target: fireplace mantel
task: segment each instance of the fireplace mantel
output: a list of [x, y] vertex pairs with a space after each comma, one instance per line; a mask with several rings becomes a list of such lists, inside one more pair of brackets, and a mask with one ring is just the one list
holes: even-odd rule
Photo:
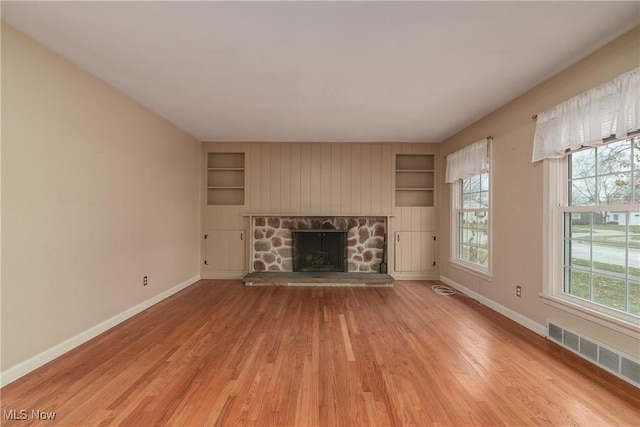
[[379, 217], [392, 218], [397, 216], [389, 213], [376, 214], [374, 213], [344, 214], [342, 213], [336, 214], [320, 214], [298, 213], [264, 213], [260, 214], [254, 213], [246, 213], [241, 216], [250, 218], [255, 217], [307, 217], [311, 218], [330, 217], [342, 217], [346, 218], [351, 217]]

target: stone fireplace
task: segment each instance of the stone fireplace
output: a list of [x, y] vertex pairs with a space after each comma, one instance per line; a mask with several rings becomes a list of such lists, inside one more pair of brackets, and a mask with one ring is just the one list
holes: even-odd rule
[[[253, 216], [251, 220], [252, 250], [252, 272], [286, 272], [301, 271], [300, 266], [306, 259], [312, 264], [309, 271], [333, 271], [371, 273], [379, 273], [383, 260], [387, 217], [317, 216]], [[327, 250], [326, 244], [330, 242], [334, 244], [342, 239], [343, 247], [336, 249], [344, 255], [344, 259], [336, 261], [335, 254]], [[311, 244], [303, 243], [303, 247], [294, 249], [302, 235], [306, 235], [317, 242]], [[300, 249], [311, 251], [300, 258], [294, 258]]]

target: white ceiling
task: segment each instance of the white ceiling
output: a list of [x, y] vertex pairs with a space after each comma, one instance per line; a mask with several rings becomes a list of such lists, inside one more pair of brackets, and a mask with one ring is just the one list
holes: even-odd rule
[[640, 2], [281, 2], [2, 2], [2, 19], [199, 139], [208, 141], [439, 142], [538, 84], [640, 23]]

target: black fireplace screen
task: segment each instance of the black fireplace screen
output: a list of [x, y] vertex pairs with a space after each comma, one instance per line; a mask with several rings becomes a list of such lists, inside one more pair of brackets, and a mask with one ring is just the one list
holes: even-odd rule
[[347, 231], [339, 230], [294, 230], [292, 233], [292, 239], [293, 271], [302, 272], [347, 272]]

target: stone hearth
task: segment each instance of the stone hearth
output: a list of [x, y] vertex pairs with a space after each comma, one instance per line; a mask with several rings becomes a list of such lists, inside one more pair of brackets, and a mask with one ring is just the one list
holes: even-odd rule
[[327, 273], [281, 272], [254, 272], [246, 275], [243, 280], [246, 286], [310, 286], [331, 287], [335, 286], [344, 287], [392, 287], [395, 279], [387, 274], [371, 273], [337, 273], [333, 272]]

